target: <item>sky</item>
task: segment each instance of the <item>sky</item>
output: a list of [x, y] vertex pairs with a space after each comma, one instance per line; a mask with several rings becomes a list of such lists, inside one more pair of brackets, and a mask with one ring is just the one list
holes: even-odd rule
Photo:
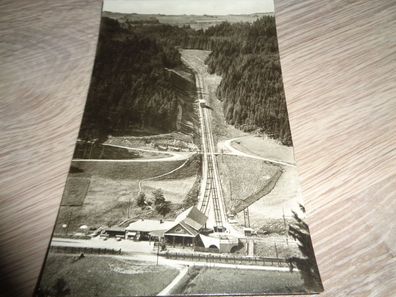
[[103, 9], [105, 11], [128, 13], [155, 14], [171, 14], [175, 15], [188, 14], [204, 15], [202, 14], [215, 15], [240, 14], [246, 14], [264, 12], [274, 12], [274, 7], [273, 0], [104, 0]]

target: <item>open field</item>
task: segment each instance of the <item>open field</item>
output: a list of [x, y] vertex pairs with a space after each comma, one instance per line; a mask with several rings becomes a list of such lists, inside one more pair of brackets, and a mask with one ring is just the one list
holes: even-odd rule
[[[244, 200], [257, 193], [262, 193], [262, 196], [271, 191], [280, 175], [282, 171], [281, 171], [280, 167], [272, 165], [266, 162], [244, 157], [225, 155], [219, 155], [217, 158], [224, 195], [228, 209], [232, 210], [241, 203], [241, 200]], [[276, 180], [272, 181], [274, 177]]]
[[[104, 225], [111, 226], [120, 223], [128, 218], [149, 218], [157, 216], [156, 212], [149, 208], [141, 209], [136, 202], [140, 188], [145, 194], [147, 200], [153, 200], [152, 192], [157, 189], [161, 189], [166, 199], [170, 201], [172, 210], [166, 217], [173, 218], [182, 206], [183, 201], [187, 195], [195, 186], [199, 168], [199, 158], [192, 158], [183, 168], [161, 178], [149, 180], [144, 179], [166, 173], [182, 165], [182, 161], [136, 163], [116, 163], [129, 170], [125, 172], [110, 162], [73, 162], [74, 173], [69, 175], [55, 229], [55, 233], [62, 234], [76, 232], [82, 224], [91, 227], [98, 227]], [[67, 230], [62, 228], [62, 224], [68, 224]], [[84, 172], [78, 172], [77, 168]]]
[[89, 176], [80, 175], [74, 176], [68, 176], [65, 187], [65, 191], [63, 195], [63, 198], [61, 202], [61, 206], [82, 206], [90, 184], [90, 180]]
[[159, 180], [178, 179], [183, 179], [187, 177], [192, 177], [197, 175], [201, 173], [201, 156], [196, 154], [196, 155], [191, 156], [184, 164], [183, 162], [184, 165], [176, 170], [174, 170], [168, 174], [165, 174], [159, 177], [155, 178], [155, 180]]
[[298, 247], [298, 243], [290, 237], [283, 236], [272, 234], [273, 235], [261, 236], [254, 239], [254, 252], [255, 256], [267, 257], [280, 258], [286, 258], [294, 256], [299, 257], [303, 257]]
[[167, 286], [178, 273], [177, 269], [166, 266], [158, 266], [136, 261], [116, 259], [115, 258], [98, 256], [86, 256], [80, 260], [77, 256], [73, 256], [57, 254], [49, 254], [43, 274], [40, 286], [42, 290], [50, 290], [50, 296], [66, 296], [60, 294], [56, 289], [57, 280], [62, 279], [64, 284], [63, 289], [70, 290], [70, 297], [81, 297], [94, 296], [101, 297], [116, 296], [154, 295], [158, 294], [163, 288]]
[[294, 218], [284, 218], [286, 219], [280, 218], [267, 218], [262, 220], [262, 226], [259, 230], [260, 234], [269, 235], [279, 235], [283, 236], [288, 233], [287, 232], [287, 226], [295, 222]]
[[266, 195], [261, 199], [258, 200], [249, 207], [250, 219], [253, 226], [260, 229], [267, 221], [267, 219], [279, 219], [283, 218], [283, 213], [288, 220], [292, 215], [292, 210], [299, 210], [299, 203], [302, 203], [302, 199], [297, 168], [288, 166], [283, 168], [283, 172], [272, 191]]
[[[128, 218], [146, 218], [154, 216], [155, 212], [148, 208], [142, 209], [136, 205], [136, 201], [139, 189], [139, 180], [115, 180], [100, 178], [102, 177], [92, 176], [90, 187], [85, 198], [84, 203], [80, 206], [61, 206], [59, 216], [56, 225], [56, 232], [65, 232], [62, 228], [62, 224], [67, 224], [69, 227], [68, 231], [76, 231], [82, 225], [86, 225], [90, 227], [98, 227], [104, 225], [111, 226], [119, 223]], [[161, 188], [166, 199], [172, 202], [172, 209], [179, 209], [183, 200], [194, 184], [195, 177], [191, 177], [183, 180], [169, 180], [142, 182], [142, 191], [145, 193], [148, 200], [152, 199], [152, 191]], [[175, 215], [172, 211], [166, 217], [171, 217]]]
[[147, 179], [167, 173], [181, 166], [185, 162], [182, 160], [173, 160], [175, 161], [153, 162], [148, 161], [146, 162], [138, 162], [134, 163], [125, 161], [118, 162], [104, 161], [72, 161], [72, 166], [87, 174], [98, 176], [105, 178], [121, 180], [126, 179], [130, 180], [137, 179]]
[[166, 199], [174, 203], [179, 203], [179, 205], [192, 187], [196, 178], [194, 177], [187, 178], [174, 180], [166, 179], [168, 180], [153, 180], [142, 182], [142, 190], [146, 195], [150, 195], [152, 191], [159, 188], [163, 190], [164, 195]]
[[177, 15], [151, 14], [124, 14], [104, 11], [104, 16], [113, 18], [117, 19], [121, 22], [128, 20], [133, 23], [133, 22], [152, 21], [158, 20], [159, 23], [181, 26], [188, 25], [195, 29], [206, 29], [209, 27], [226, 21], [231, 23], [242, 22], [253, 22], [259, 17], [263, 15], [267, 15], [269, 13], [261, 13], [243, 14], [239, 15], [235, 14], [231, 15]]
[[233, 141], [232, 141], [231, 145], [235, 148], [240, 151], [248, 154], [255, 155], [265, 158], [287, 162], [291, 163], [295, 162], [293, 147], [286, 146], [281, 144], [277, 141], [265, 136], [261, 135], [249, 135], [247, 136], [241, 137]]
[[[110, 144], [133, 148], [151, 149], [152, 150], [156, 147], [160, 146], [165, 147], [176, 147], [184, 151], [190, 151], [197, 150], [197, 146], [193, 141], [197, 141], [199, 145], [199, 136], [196, 140], [196, 135], [189, 135], [177, 132], [172, 132], [172, 133], [152, 135], [140, 136], [126, 136], [112, 137], [107, 140], [104, 144]], [[166, 151], [163, 152], [165, 155]]]
[[119, 160], [122, 159], [129, 160], [127, 159], [146, 158], [159, 158], [166, 157], [167, 154], [144, 151], [135, 151], [124, 148], [115, 147], [98, 144], [81, 143], [77, 142], [73, 158], [76, 159], [108, 159], [110, 160], [115, 159]]
[[214, 268], [208, 268], [192, 267], [186, 276], [172, 293], [175, 294], [218, 294], [237, 293], [241, 294], [246, 293], [252, 294], [275, 293], [299, 292], [304, 293], [305, 291], [304, 285], [299, 273], [280, 272], [274, 271], [230, 269]]

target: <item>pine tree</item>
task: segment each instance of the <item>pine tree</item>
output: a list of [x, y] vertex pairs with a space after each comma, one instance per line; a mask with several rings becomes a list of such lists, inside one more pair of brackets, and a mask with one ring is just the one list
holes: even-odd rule
[[[289, 260], [294, 264], [295, 264], [300, 271], [305, 285], [309, 289], [313, 289], [311, 290], [318, 291], [323, 290], [322, 282], [321, 281], [319, 272], [314, 253], [313, 247], [309, 231], [308, 225], [299, 217], [297, 213], [293, 211], [293, 216], [295, 220], [294, 224], [289, 225], [289, 229], [288, 234], [293, 238], [298, 241], [299, 245], [299, 249], [304, 257], [303, 258], [295, 257], [291, 257]], [[300, 208], [303, 213], [305, 213], [305, 209], [300, 203]]]

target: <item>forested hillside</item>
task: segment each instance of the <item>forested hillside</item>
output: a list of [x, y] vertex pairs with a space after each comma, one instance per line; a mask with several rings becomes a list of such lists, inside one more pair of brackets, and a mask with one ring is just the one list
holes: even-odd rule
[[205, 31], [192, 29], [188, 26], [180, 27], [163, 24], [140, 26], [129, 23], [125, 24], [131, 29], [143, 35], [149, 36], [170, 46], [178, 46], [184, 48], [211, 50], [212, 52], [207, 61], [209, 72], [219, 74], [223, 78], [217, 92], [218, 98], [224, 102], [224, 112], [227, 122], [245, 131], [252, 131], [256, 130], [264, 132], [271, 137], [280, 140], [283, 144], [292, 145], [289, 123], [282, 79], [277, 40], [275, 18], [271, 16], [264, 16], [251, 23], [230, 23], [224, 22], [211, 27]]
[[165, 68], [183, 68], [177, 47], [212, 50], [207, 60], [209, 72], [221, 75], [222, 79], [217, 91], [218, 98], [224, 102], [224, 113], [227, 122], [245, 131], [261, 131], [287, 145], [292, 145], [287, 111], [283, 87], [276, 34], [275, 18], [271, 16], [264, 16], [252, 23], [221, 23], [206, 30], [195, 30], [188, 26], [174, 26], [160, 23], [151, 18], [146, 22], [129, 20], [122, 23], [104, 16], [100, 33], [97, 57], [80, 135], [81, 138], [105, 137], [110, 134], [117, 135], [139, 130], [166, 132], [175, 130], [178, 105], [186, 98], [192, 102], [195, 90], [192, 82], [175, 81], [172, 77], [173, 73]]
[[225, 23], [208, 29], [206, 34], [217, 40], [207, 61], [210, 72], [220, 74], [223, 78], [217, 92], [219, 99], [225, 101], [223, 105], [226, 121], [243, 130], [248, 131], [260, 129], [273, 138], [280, 140], [283, 144], [292, 145], [288, 116], [283, 86], [276, 34], [275, 17], [267, 16], [259, 19], [252, 24], [229, 24]]
[[94, 67], [93, 74], [79, 137], [85, 139], [98, 138], [102, 139], [109, 135], [124, 134], [139, 131], [167, 132], [176, 130], [176, 116], [178, 112], [178, 106], [189, 99], [193, 103], [195, 91], [194, 81], [182, 80], [165, 68], [183, 68], [179, 52], [174, 48], [142, 34], [121, 28], [117, 21], [107, 18], [103, 18], [99, 37], [97, 55]]

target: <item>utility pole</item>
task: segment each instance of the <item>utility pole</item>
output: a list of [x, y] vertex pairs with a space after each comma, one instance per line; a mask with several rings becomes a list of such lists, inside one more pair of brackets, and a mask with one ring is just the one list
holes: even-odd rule
[[158, 267], [159, 262], [159, 258], [160, 244], [160, 238], [158, 238], [158, 242], [157, 253], [157, 259], [156, 264]]
[[250, 224], [250, 217], [249, 208], [247, 208], [247, 212], [248, 224], [249, 229], [251, 227]]
[[282, 207], [283, 217], [283, 219], [285, 231], [286, 242], [287, 246], [289, 246], [288, 237], [288, 229], [285, 217], [284, 208], [285, 207]]
[[126, 192], [128, 196], [128, 203], [127, 216], [128, 220], [130, 218], [130, 214], [132, 199], [132, 194], [130, 190], [129, 192], [127, 188], [126, 191]]
[[129, 195], [127, 210], [127, 217], [129, 220], [130, 216], [130, 212], [131, 202], [131, 198]]
[[244, 221], [245, 227], [251, 228], [250, 227], [250, 222], [249, 211], [248, 207], [246, 207], [243, 212], [244, 214]]
[[233, 202], [232, 189], [231, 184], [231, 180], [229, 180], [229, 184], [230, 194], [230, 201]]

